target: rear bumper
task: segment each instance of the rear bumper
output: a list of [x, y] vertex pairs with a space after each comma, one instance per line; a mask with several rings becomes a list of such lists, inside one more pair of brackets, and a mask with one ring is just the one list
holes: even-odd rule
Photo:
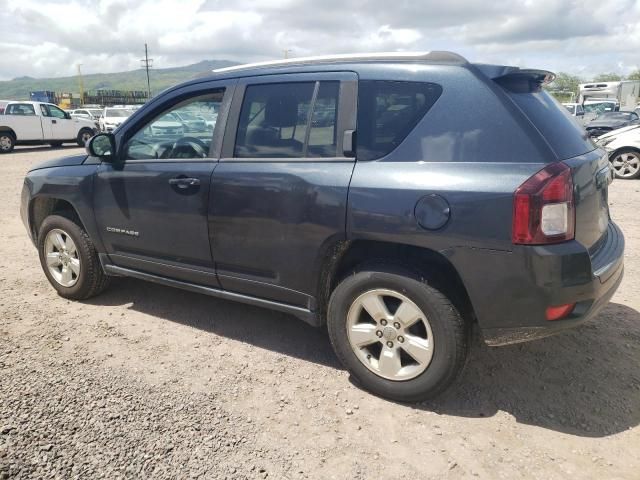
[[[486, 343], [492, 346], [511, 344], [546, 337], [580, 324], [594, 317], [609, 301], [622, 281], [623, 275], [624, 235], [614, 223], [610, 222], [606, 236], [596, 252], [591, 253], [583, 246], [575, 241], [550, 246], [514, 247], [513, 252], [483, 251], [457, 251], [450, 258], [458, 270], [467, 289]], [[547, 321], [545, 313], [547, 307], [576, 302], [576, 306], [570, 315], [561, 320]], [[476, 268], [464, 268], [472, 265]]]

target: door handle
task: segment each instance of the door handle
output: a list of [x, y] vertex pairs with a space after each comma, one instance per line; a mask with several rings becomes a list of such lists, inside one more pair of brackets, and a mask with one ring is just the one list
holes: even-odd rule
[[185, 189], [191, 186], [195, 186], [200, 185], [200, 181], [198, 178], [184, 177], [176, 177], [178, 178], [173, 178], [169, 180], [169, 184], [173, 186], [177, 186], [178, 188]]
[[56, 120], [52, 120], [52, 124], [56, 124], [58, 122]]

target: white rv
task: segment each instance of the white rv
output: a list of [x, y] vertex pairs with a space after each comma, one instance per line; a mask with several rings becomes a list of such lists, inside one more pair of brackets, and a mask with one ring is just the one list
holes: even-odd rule
[[592, 82], [579, 85], [579, 103], [585, 105], [601, 103], [608, 106], [612, 105], [614, 110], [633, 111], [638, 103], [640, 96], [640, 80], [622, 80], [624, 81], [602, 82]]

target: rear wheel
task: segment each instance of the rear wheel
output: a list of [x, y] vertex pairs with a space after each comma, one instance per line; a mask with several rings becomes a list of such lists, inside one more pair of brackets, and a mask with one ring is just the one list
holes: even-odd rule
[[413, 402], [432, 397], [444, 390], [456, 377], [464, 366], [468, 348], [468, 327], [450, 300], [441, 292], [423, 282], [418, 276], [407, 270], [391, 267], [381, 267], [358, 272], [342, 281], [335, 289], [330, 300], [327, 320], [330, 337], [338, 358], [361, 385], [376, 394], [393, 400]]
[[9, 132], [0, 132], [0, 153], [9, 153], [14, 150], [15, 144], [15, 137]]
[[57, 215], [53, 215], [46, 218], [43, 222], [38, 235], [38, 247], [41, 264], [45, 274], [51, 284], [62, 297], [77, 300], [83, 300], [99, 294], [108, 286], [110, 278], [103, 271], [96, 251], [87, 233], [71, 219]]
[[85, 147], [88, 140], [92, 138], [93, 134], [93, 131], [87, 128], [83, 128], [79, 133], [77, 138], [77, 142], [80, 147]]
[[616, 178], [623, 179], [635, 179], [640, 177], [640, 152], [633, 149], [621, 149], [615, 153], [611, 160], [612, 165]]

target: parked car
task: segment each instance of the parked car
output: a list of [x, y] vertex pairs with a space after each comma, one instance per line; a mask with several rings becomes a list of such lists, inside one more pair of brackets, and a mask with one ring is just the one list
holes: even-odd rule
[[622, 179], [635, 179], [640, 177], [640, 125], [633, 125], [612, 131], [597, 138], [596, 143], [607, 151], [610, 159], [615, 177]]
[[84, 108], [82, 109], [77, 109], [69, 111], [70, 115], [73, 117], [81, 118], [85, 118], [95, 121], [93, 122], [98, 122], [99, 119], [103, 112], [103, 109]]
[[623, 127], [640, 123], [640, 117], [634, 112], [623, 112], [625, 111], [615, 112], [613, 111], [600, 113], [597, 117], [586, 125], [585, 128], [588, 134], [592, 137], [598, 137], [604, 134]]
[[583, 117], [584, 115], [584, 110], [583, 106], [579, 103], [562, 103], [562, 104], [572, 116], [577, 117]]
[[124, 108], [112, 108], [106, 107], [103, 112], [99, 119], [99, 127], [102, 132], [112, 132], [122, 124], [133, 113], [131, 110]]
[[571, 116], [573, 116], [576, 121], [579, 125], [583, 126], [591, 121], [596, 118], [597, 114], [592, 111], [586, 111], [584, 106], [579, 103], [561, 103], [567, 110]]
[[[26, 174], [20, 212], [50, 284], [65, 298], [80, 300], [102, 293], [113, 276], [128, 276], [290, 313], [315, 326], [326, 325], [337, 356], [359, 384], [382, 397], [415, 402], [443, 391], [465, 365], [472, 324], [477, 322], [488, 345], [504, 345], [554, 334], [593, 318], [607, 303], [622, 280], [624, 236], [609, 215], [607, 199], [610, 170], [607, 155], [541, 86], [554, 78], [550, 72], [495, 65], [471, 64], [458, 55], [444, 52], [319, 57], [231, 67], [174, 87], [153, 98], [114, 133], [99, 134], [88, 143], [88, 155], [68, 157], [36, 167]], [[214, 110], [220, 114], [209, 138], [195, 138], [185, 131], [159, 137], [151, 134], [156, 123], [173, 112]], [[315, 105], [336, 105], [332, 126], [316, 126], [312, 122]], [[311, 105], [310, 114], [301, 119], [298, 114], [303, 105]]]
[[86, 108], [80, 109], [72, 110], [68, 112], [72, 118], [79, 118], [88, 119], [93, 121], [97, 129], [100, 129], [99, 119], [102, 114], [103, 110], [101, 109], [93, 109]]
[[76, 143], [80, 146], [85, 146], [86, 141], [94, 135], [97, 131], [93, 122], [85, 119], [72, 118], [69, 114], [53, 104], [38, 102], [27, 101], [23, 102], [9, 102], [5, 105], [4, 114], [0, 115], [0, 153], [10, 153], [16, 145], [32, 145], [49, 144], [57, 148], [64, 143]]
[[172, 112], [164, 115], [152, 123], [149, 128], [151, 135], [155, 137], [162, 137], [171, 139], [175, 138], [179, 138], [183, 136], [185, 132], [185, 129], [183, 125], [180, 121], [176, 113]]
[[172, 115], [174, 116], [175, 120], [182, 124], [185, 132], [196, 133], [206, 133], [211, 131], [212, 129], [208, 127], [206, 120], [202, 116], [196, 115], [191, 112], [186, 112], [174, 112]]

